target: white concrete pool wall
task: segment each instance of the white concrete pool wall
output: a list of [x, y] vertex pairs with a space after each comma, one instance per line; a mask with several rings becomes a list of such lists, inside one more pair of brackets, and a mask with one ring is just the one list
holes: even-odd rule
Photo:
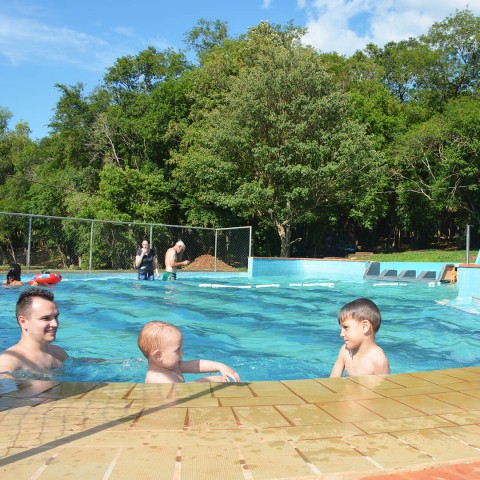
[[[333, 279], [337, 275], [343, 278], [349, 277], [353, 280], [362, 280], [370, 261], [366, 261], [315, 259], [271, 258], [250, 257], [248, 263], [248, 276], [253, 277], [267, 276], [269, 277], [282, 276], [302, 278], [315, 277], [328, 277]], [[457, 284], [458, 292], [457, 297], [460, 302], [480, 305], [480, 264], [460, 264], [451, 262], [457, 269], [458, 275]], [[389, 270], [395, 270], [399, 273], [403, 270], [415, 270], [418, 276], [422, 271], [434, 271], [438, 280], [445, 263], [439, 262], [381, 262], [380, 271]]]
[[[339, 275], [361, 280], [368, 266], [372, 262], [359, 260], [339, 260], [317, 259], [273, 258], [249, 257], [248, 268], [249, 276], [253, 277], [260, 276], [276, 276], [311, 277], [320, 276]], [[438, 262], [381, 262], [381, 266], [380, 271], [387, 270], [395, 270], [399, 273], [403, 270], [416, 270], [417, 275], [424, 271], [435, 271], [437, 279], [446, 263]]]

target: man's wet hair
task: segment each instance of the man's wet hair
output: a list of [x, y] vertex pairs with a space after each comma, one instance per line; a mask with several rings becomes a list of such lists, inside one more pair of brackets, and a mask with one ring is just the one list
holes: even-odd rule
[[16, 314], [17, 322], [20, 315], [25, 315], [25, 313], [31, 306], [32, 302], [34, 298], [42, 298], [49, 301], [54, 302], [54, 295], [52, 291], [42, 288], [32, 287], [25, 290], [20, 294], [18, 299], [16, 303]]

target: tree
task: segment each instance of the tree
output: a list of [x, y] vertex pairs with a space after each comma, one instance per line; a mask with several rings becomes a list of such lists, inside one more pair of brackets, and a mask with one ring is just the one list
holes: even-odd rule
[[228, 90], [215, 109], [210, 111], [205, 120], [193, 125], [190, 137], [193, 143], [185, 155], [178, 158], [177, 178], [184, 178], [185, 195], [199, 204], [215, 206], [233, 210], [239, 217], [268, 220], [274, 225], [280, 240], [282, 256], [289, 256], [292, 228], [303, 222], [312, 222], [345, 202], [345, 192], [372, 179], [372, 171], [378, 157], [373, 150], [363, 127], [353, 120], [349, 111], [349, 96], [333, 89], [333, 83], [322, 67], [318, 54], [297, 44], [295, 32], [287, 31], [284, 36], [277, 30], [261, 25], [249, 33], [246, 46], [253, 61], [252, 49], [256, 49], [256, 57], [249, 67], [240, 70], [238, 77], [230, 77]]

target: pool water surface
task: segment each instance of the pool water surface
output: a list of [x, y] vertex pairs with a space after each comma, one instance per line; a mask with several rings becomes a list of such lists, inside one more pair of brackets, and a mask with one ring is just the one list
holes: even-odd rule
[[[227, 277], [216, 278], [183, 274], [176, 282], [139, 282], [133, 274], [102, 276], [71, 275], [52, 288], [60, 311], [60, 325], [56, 343], [64, 348], [72, 358], [54, 375], [55, 379], [66, 381], [106, 381], [143, 382], [146, 371], [146, 364], [137, 346], [138, 333], [147, 321], [160, 320], [175, 324], [182, 330], [184, 337], [184, 360], [206, 358], [226, 363], [237, 371], [243, 381], [303, 379], [328, 377], [342, 343], [337, 318], [338, 311], [345, 303], [360, 297], [368, 297], [378, 304], [382, 315], [382, 324], [377, 336], [377, 341], [389, 358], [392, 373], [399, 373], [470, 366], [479, 364], [480, 327], [479, 316], [446, 306], [441, 302], [455, 299], [457, 292], [455, 284], [395, 284], [315, 278], [311, 279]], [[2, 288], [0, 299], [0, 351], [19, 340], [19, 329], [15, 320], [15, 303], [21, 288]], [[88, 358], [107, 360], [99, 363], [89, 362]], [[186, 375], [186, 380], [195, 379], [195, 375]]]

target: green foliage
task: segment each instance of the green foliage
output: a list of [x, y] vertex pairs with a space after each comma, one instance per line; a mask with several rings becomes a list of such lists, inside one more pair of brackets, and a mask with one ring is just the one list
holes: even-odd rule
[[[323, 54], [301, 43], [306, 29], [261, 22], [236, 38], [229, 37], [226, 22], [201, 20], [185, 37], [185, 44], [197, 54], [198, 64], [192, 66], [182, 51], [149, 47], [133, 55], [118, 58], [106, 72], [103, 84], [86, 93], [81, 82], [71, 86], [57, 84], [60, 95], [51, 123], [48, 137], [32, 141], [28, 124], [22, 121], [10, 129], [11, 111], [0, 106], [0, 210], [85, 218], [210, 226], [253, 225], [256, 254], [288, 255], [292, 245], [305, 256], [321, 255], [323, 246], [343, 237], [373, 246], [382, 238], [395, 247], [404, 242], [418, 245], [441, 239], [456, 240], [468, 222], [480, 234], [480, 108], [478, 104], [480, 69], [480, 19], [466, 8], [433, 25], [426, 35], [382, 46], [371, 45], [348, 58], [335, 53]], [[120, 238], [114, 248], [118, 255], [96, 243], [95, 261], [99, 269], [119, 264], [138, 240], [138, 231], [115, 237], [113, 226], [94, 233], [110, 241]], [[68, 246], [91, 234], [88, 223], [76, 232], [66, 223], [42, 240], [64, 265], [73, 260]], [[14, 258], [21, 247], [24, 225], [10, 224], [0, 238], [2, 254]]]

